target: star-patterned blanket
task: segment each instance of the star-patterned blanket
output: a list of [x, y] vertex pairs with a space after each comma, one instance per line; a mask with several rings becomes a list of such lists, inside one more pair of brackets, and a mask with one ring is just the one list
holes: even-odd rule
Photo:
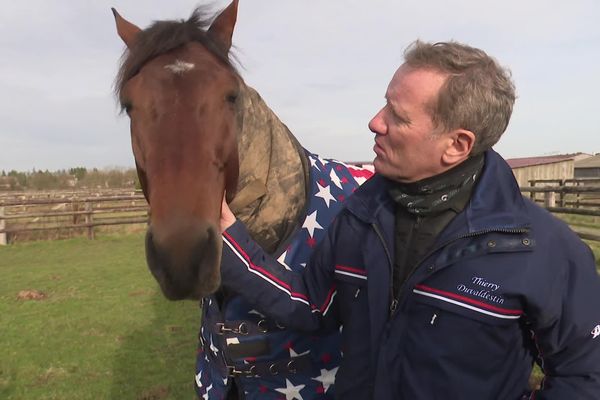
[[[220, 308], [214, 298], [204, 299], [202, 306], [202, 325], [199, 336], [199, 346], [197, 355], [195, 385], [198, 397], [208, 400], [225, 399], [234, 375], [239, 391], [244, 392], [244, 399], [326, 400], [334, 398], [334, 380], [341, 358], [339, 342], [339, 332], [324, 334], [303, 334], [287, 330], [254, 309], [239, 296], [232, 296]], [[274, 256], [284, 268], [299, 272], [305, 267], [314, 248], [325, 237], [325, 230], [342, 208], [344, 200], [373, 174], [372, 170], [348, 165], [342, 162], [319, 157], [306, 151], [310, 164], [310, 190], [304, 220], [300, 221], [283, 252]], [[247, 371], [240, 375], [234, 371]], [[252, 376], [251, 372], [257, 373], [261, 376]]]

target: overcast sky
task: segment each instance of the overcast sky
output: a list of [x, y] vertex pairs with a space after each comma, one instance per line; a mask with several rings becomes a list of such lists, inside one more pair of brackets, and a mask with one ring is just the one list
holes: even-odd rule
[[[382, 105], [386, 86], [402, 59], [402, 50], [414, 40], [441, 41], [452, 39], [482, 48], [512, 70], [518, 96], [510, 126], [496, 148], [505, 158], [575, 152], [600, 152], [600, 23], [600, 0], [508, 0], [498, 1], [476, 0], [319, 0], [241, 0], [234, 40], [244, 79], [259, 92], [305, 147], [323, 156], [345, 160], [372, 160], [372, 135], [366, 126], [370, 118]], [[56, 169], [74, 167], [133, 166], [127, 117], [119, 115], [112, 94], [112, 84], [123, 46], [116, 33], [110, 7], [114, 5], [123, 16], [143, 28], [156, 19], [187, 18], [195, 6], [203, 2], [180, 0], [80, 0], [38, 0], [16, 1], [0, 0], [0, 170]], [[215, 11], [224, 7], [227, 1], [212, 2]]]

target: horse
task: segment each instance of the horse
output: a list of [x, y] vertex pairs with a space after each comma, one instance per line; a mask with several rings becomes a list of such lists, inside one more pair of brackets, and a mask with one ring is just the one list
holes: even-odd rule
[[[126, 46], [115, 85], [116, 96], [130, 119], [131, 142], [139, 181], [150, 208], [150, 216], [145, 242], [147, 265], [167, 299], [201, 299], [203, 318], [197, 362], [196, 391], [206, 398], [223, 398], [230, 389], [228, 379], [234, 376], [248, 398], [268, 398], [265, 391], [276, 375], [289, 381], [284, 371], [274, 369], [274, 365], [308, 364], [306, 371], [297, 371], [304, 387], [323, 397], [331, 385], [340, 357], [338, 332], [320, 338], [293, 333], [274, 323], [238, 298], [219, 289], [222, 242], [219, 227], [221, 204], [224, 197], [238, 218], [244, 222], [252, 236], [264, 249], [280, 259], [284, 267], [301, 270], [327, 224], [332, 221], [343, 199], [372, 174], [342, 163], [323, 159], [305, 150], [289, 130], [268, 107], [257, 92], [245, 84], [230, 58], [233, 31], [237, 17], [238, 0], [234, 0], [209, 25], [198, 7], [187, 21], [157, 21], [144, 31], [125, 19], [113, 8], [118, 34]], [[234, 357], [227, 353], [233, 336], [248, 334], [227, 326], [233, 320], [255, 328], [253, 333], [295, 345], [284, 351], [290, 355], [282, 361], [272, 360], [281, 356], [255, 350]], [[306, 225], [308, 211], [312, 211], [315, 199], [327, 204], [328, 216], [311, 227]], [[267, 360], [266, 372], [261, 377], [262, 364], [256, 363], [252, 373], [240, 374], [241, 368], [248, 367], [258, 356]], [[310, 351], [314, 354], [323, 354], [323, 362], [300, 357]], [[282, 392], [273, 385], [271, 392], [280, 396]]]
[[[248, 113], [249, 106], [263, 102], [252, 89], [246, 87], [228, 57], [237, 2], [235, 0], [205, 33], [200, 27], [205, 23], [198, 11], [185, 23], [159, 22], [143, 32], [114, 11], [119, 35], [128, 47], [115, 86], [121, 106], [131, 119], [131, 138], [136, 167], [142, 190], [150, 206], [150, 220], [146, 238], [146, 255], [148, 266], [168, 299], [200, 299], [218, 289], [221, 246], [219, 226], [220, 209], [223, 193], [230, 202], [239, 190], [238, 201], [231, 205], [252, 228], [258, 241], [268, 249], [274, 249], [278, 238], [284, 238], [300, 212], [305, 194], [305, 161], [296, 150], [300, 146], [286, 127], [268, 111]], [[281, 125], [279, 129], [270, 129], [270, 135], [250, 135], [261, 124]], [[268, 171], [270, 165], [278, 165], [277, 170]], [[273, 212], [285, 208], [285, 213]]]

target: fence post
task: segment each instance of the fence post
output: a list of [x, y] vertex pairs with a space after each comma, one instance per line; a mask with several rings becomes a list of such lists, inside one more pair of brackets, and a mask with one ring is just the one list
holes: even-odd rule
[[71, 205], [72, 210], [74, 214], [72, 216], [73, 221], [73, 225], [77, 225], [80, 221], [80, 215], [76, 214], [79, 210], [80, 212], [80, 203], [73, 201]]
[[85, 205], [85, 212], [86, 210], [85, 218], [85, 222], [87, 226], [87, 233], [88, 239], [92, 240], [95, 239], [95, 236], [93, 224], [93, 216], [92, 212], [93, 210], [93, 206], [91, 202], [86, 202]]
[[564, 206], [565, 208], [565, 201], [566, 195], [563, 189], [566, 185], [565, 179], [561, 179], [559, 183], [559, 185], [561, 188], [561, 190], [559, 194], [559, 207], [563, 208]]
[[[5, 211], [4, 207], [0, 207], [0, 230], [2, 230], [6, 229], [6, 221], [3, 217], [5, 216]], [[3, 233], [0, 233], [0, 245], [7, 245], [7, 235], [4, 231]]]
[[[536, 192], [533, 191], [529, 192], [530, 200], [535, 203], [535, 193]], [[528, 180], [529, 184], [531, 187], [535, 187], [536, 183], [536, 181], [534, 180]]]
[[555, 207], [556, 201], [556, 193], [554, 192], [545, 192], [544, 195], [544, 207], [547, 208], [551, 207]]

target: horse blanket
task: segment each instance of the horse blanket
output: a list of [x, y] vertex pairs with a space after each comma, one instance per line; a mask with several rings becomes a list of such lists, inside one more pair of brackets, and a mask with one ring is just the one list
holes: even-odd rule
[[[200, 331], [196, 365], [195, 388], [200, 399], [219, 400], [226, 398], [233, 378], [244, 399], [328, 400], [334, 398], [334, 380], [341, 358], [339, 329], [323, 333], [305, 334], [288, 330], [256, 310], [240, 296], [234, 295], [225, 298], [220, 306], [215, 296], [204, 299], [201, 303], [202, 325]], [[373, 174], [371, 170], [348, 165], [342, 162], [323, 158], [304, 150], [310, 162], [308, 199], [304, 217], [298, 224], [297, 228], [275, 257], [283, 267], [300, 273], [305, 267], [313, 250], [325, 236], [325, 230], [342, 208], [345, 199]]]

